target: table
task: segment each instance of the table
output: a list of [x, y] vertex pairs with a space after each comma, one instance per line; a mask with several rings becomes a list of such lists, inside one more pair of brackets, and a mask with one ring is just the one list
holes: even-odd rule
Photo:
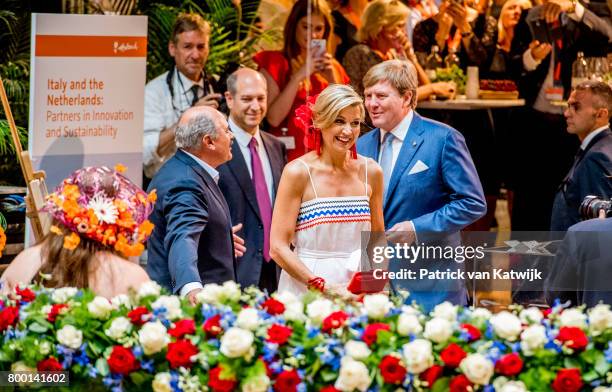
[[484, 110], [500, 108], [520, 107], [525, 105], [525, 100], [523, 99], [502, 100], [468, 99], [454, 99], [452, 100], [435, 100], [421, 101], [417, 103], [417, 108], [428, 109], [462, 110]]

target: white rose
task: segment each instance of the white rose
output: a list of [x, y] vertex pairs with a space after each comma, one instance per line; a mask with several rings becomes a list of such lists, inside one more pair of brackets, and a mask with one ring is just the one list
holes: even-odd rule
[[270, 385], [270, 380], [265, 373], [256, 377], [252, 377], [248, 379], [245, 383], [241, 384], [241, 392], [266, 392]]
[[68, 300], [76, 295], [78, 291], [77, 288], [71, 287], [63, 287], [65, 288], [60, 288], [53, 290], [51, 297], [52, 301], [55, 303], [66, 303]]
[[452, 322], [456, 321], [457, 315], [458, 310], [456, 306], [447, 301], [443, 302], [443, 303], [436, 305], [432, 312], [429, 314], [434, 318], [442, 318]]
[[111, 323], [108, 329], [105, 330], [105, 334], [114, 340], [118, 340], [126, 335], [132, 329], [132, 325], [129, 319], [122, 317], [116, 317]]
[[116, 296], [111, 299], [111, 303], [113, 307], [118, 309], [119, 307], [123, 305], [127, 308], [131, 308], [131, 302], [128, 296], [124, 294], [121, 294]]
[[364, 363], [359, 361], [356, 361], [350, 357], [343, 357], [341, 361], [341, 365], [338, 378], [335, 383], [335, 388], [341, 391], [353, 392], [356, 389], [362, 392], [366, 391], [371, 383], [368, 369]]
[[356, 360], [363, 360], [367, 358], [371, 354], [371, 350], [369, 348], [366, 343], [360, 341], [350, 340], [345, 345], [345, 349], [346, 355]]
[[173, 389], [170, 383], [171, 381], [171, 374], [167, 372], [157, 373], [152, 383], [152, 388], [154, 392], [172, 392]]
[[289, 304], [297, 302], [301, 302], [300, 297], [299, 299], [296, 295], [289, 291], [284, 291], [282, 292], [278, 292], [274, 293], [273, 298], [274, 298], [280, 302], [281, 302], [286, 306]]
[[497, 389], [497, 388], [494, 390], [501, 392], [527, 392], [527, 389], [525, 384], [521, 381], [509, 381], [502, 385], [501, 388]]
[[381, 294], [373, 294], [371, 295], [366, 295], [363, 300], [363, 307], [366, 313], [370, 318], [375, 319], [380, 319], [384, 317], [387, 313], [393, 306], [387, 295]]
[[159, 352], [164, 349], [170, 340], [165, 326], [158, 321], [154, 322], [145, 323], [139, 332], [139, 343], [143, 346], [143, 350], [146, 355], [150, 355]]
[[245, 308], [240, 311], [237, 317], [236, 324], [239, 327], [244, 329], [253, 331], [257, 329], [260, 324], [260, 321], [257, 310], [253, 308]]
[[441, 343], [445, 342], [452, 336], [453, 332], [453, 326], [448, 320], [440, 318], [435, 318], [428, 321], [425, 325], [424, 337], [436, 343]]
[[598, 304], [589, 311], [589, 323], [590, 329], [595, 337], [599, 335], [608, 329], [612, 327], [612, 312], [609, 304]]
[[14, 372], [35, 372], [36, 370], [37, 369], [28, 366], [22, 361], [17, 361], [11, 365], [11, 371]]
[[421, 325], [417, 316], [412, 314], [401, 313], [398, 319], [397, 326], [397, 332], [402, 336], [407, 336], [411, 334], [417, 334], [421, 333], [423, 329]]
[[147, 296], [152, 296], [156, 297], [160, 295], [161, 291], [161, 286], [154, 281], [149, 281], [141, 284], [137, 293], [137, 297], [140, 299]]
[[534, 307], [529, 307], [531, 308], [524, 309], [520, 312], [519, 317], [522, 323], [527, 324], [538, 324], [542, 321], [543, 317], [542, 313], [538, 308]]
[[101, 296], [96, 296], [93, 301], [88, 304], [87, 307], [90, 313], [96, 318], [104, 320], [108, 318], [110, 314], [113, 309], [111, 302], [106, 298]]
[[236, 358], [248, 355], [252, 349], [252, 345], [254, 340], [254, 336], [252, 332], [238, 327], [232, 327], [221, 337], [220, 352], [229, 358]]
[[496, 314], [491, 317], [490, 322], [493, 327], [494, 332], [501, 338], [510, 341], [515, 341], [521, 332], [522, 326], [520, 319], [513, 314], [507, 311], [503, 311]]
[[541, 325], [532, 325], [524, 330], [520, 335], [521, 339], [520, 345], [524, 355], [529, 356], [533, 355], [536, 350], [543, 347], [547, 343], [547, 339], [545, 327]]
[[570, 308], [572, 309], [567, 309], [563, 311], [559, 317], [560, 326], [573, 326], [582, 328], [586, 328], [586, 323], [587, 317], [580, 309]]
[[59, 343], [69, 348], [73, 349], [77, 349], [81, 346], [83, 337], [82, 332], [71, 325], [66, 325], [61, 329], [57, 331], [56, 335]]
[[470, 354], [460, 362], [460, 368], [462, 371], [471, 382], [482, 385], [487, 385], [494, 372], [494, 363], [481, 354], [475, 353], [477, 354]]
[[430, 341], [423, 339], [416, 339], [411, 342], [404, 344], [402, 348], [403, 355], [406, 365], [407, 370], [411, 373], [417, 374], [421, 373], [433, 365], [434, 359], [432, 352], [432, 345]]
[[318, 299], [308, 304], [306, 312], [308, 316], [314, 324], [321, 324], [323, 320], [333, 312], [333, 304], [330, 300], [324, 299]]
[[593, 392], [612, 392], [612, 388], [603, 386], [599, 386], [595, 388], [594, 387]]
[[222, 300], [236, 301], [240, 301], [241, 292], [240, 285], [233, 281], [225, 281], [222, 286]]
[[421, 313], [419, 310], [414, 307], [410, 305], [402, 305], [401, 310], [402, 313], [407, 314], [421, 315]]
[[215, 283], [205, 284], [202, 290], [197, 293], [196, 298], [199, 303], [218, 304], [220, 303], [222, 297], [222, 293], [223, 287]]
[[46, 341], [44, 341], [39, 344], [39, 352], [43, 355], [48, 355], [51, 351], [51, 347], [52, 349], [50, 342]]
[[471, 311], [471, 318], [473, 319], [488, 320], [491, 318], [492, 314], [488, 309], [484, 308], [476, 308]]
[[170, 320], [175, 320], [181, 318], [182, 316], [181, 304], [179, 298], [176, 296], [161, 296], [150, 305], [154, 309], [165, 308], [166, 312], [166, 317]]
[[300, 302], [292, 302], [285, 305], [285, 311], [282, 316], [287, 320], [296, 321], [300, 321], [305, 318], [304, 311], [304, 305]]

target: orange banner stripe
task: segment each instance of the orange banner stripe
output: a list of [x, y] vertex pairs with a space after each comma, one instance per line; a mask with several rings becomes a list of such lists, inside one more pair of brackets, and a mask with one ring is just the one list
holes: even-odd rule
[[147, 37], [105, 36], [71, 36], [49, 35], [37, 35], [35, 56], [62, 57], [146, 57], [147, 51]]

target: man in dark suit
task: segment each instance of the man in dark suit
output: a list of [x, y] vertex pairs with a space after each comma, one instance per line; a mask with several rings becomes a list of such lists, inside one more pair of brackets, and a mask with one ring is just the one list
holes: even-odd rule
[[612, 198], [612, 183], [607, 177], [612, 176], [612, 132], [610, 128], [609, 119], [612, 114], [612, 89], [607, 83], [601, 82], [587, 81], [579, 84], [571, 94], [568, 103], [568, 107], [565, 111], [568, 133], [577, 135], [581, 143], [572, 167], [559, 187], [553, 205], [551, 221], [551, 231], [565, 231], [572, 225], [580, 222], [579, 207], [585, 196], [590, 195], [606, 198]]
[[233, 224], [242, 224], [242, 229], [238, 234], [245, 239], [247, 249], [244, 255], [237, 260], [237, 281], [243, 286], [257, 285], [262, 289], [266, 289], [270, 292], [276, 291], [278, 282], [277, 265], [269, 256], [269, 238], [273, 203], [283, 168], [286, 163], [286, 146], [272, 135], [260, 131], [259, 126], [265, 116], [267, 108], [267, 86], [264, 77], [258, 72], [249, 68], [242, 68], [230, 75], [227, 80], [228, 91], [224, 94], [230, 111], [229, 126], [235, 138], [232, 148], [232, 159], [219, 167], [220, 178], [219, 185], [228, 203]]
[[[574, 0], [545, 0], [544, 4], [525, 12], [516, 28], [510, 55], [512, 67], [518, 69], [512, 73], [520, 75], [519, 89], [527, 103], [522, 117], [523, 125], [514, 130], [516, 160], [512, 163], [516, 173], [512, 225], [513, 231], [546, 230], [550, 228], [550, 213], [557, 187], [572, 164], [572, 157], [578, 146], [578, 140], [565, 132], [566, 126], [562, 108], [554, 103], [567, 99], [571, 91], [572, 65], [581, 50], [588, 56], [606, 56], [612, 40], [612, 21], [606, 4], [598, 9], [595, 2], [584, 3]], [[550, 33], [552, 42], [540, 42], [531, 34], [537, 25], [542, 26], [541, 31]]]
[[[363, 79], [365, 104], [373, 123], [377, 128], [357, 140], [357, 149], [360, 154], [378, 161], [383, 169], [384, 181], [383, 207], [385, 227], [392, 238], [402, 238], [400, 242], [411, 244], [415, 242], [419, 245], [435, 237], [435, 245], [454, 247], [461, 246], [460, 230], [483, 216], [486, 211], [485, 197], [473, 162], [462, 135], [456, 130], [441, 123], [422, 117], [415, 112], [417, 80], [416, 71], [411, 62], [397, 60], [389, 60], [372, 67]], [[455, 279], [436, 279], [430, 278], [419, 281], [410, 280], [392, 282], [396, 285], [411, 292], [410, 300], [416, 299], [425, 309], [430, 309], [437, 304], [447, 300], [457, 304], [465, 304], [466, 296], [463, 280]], [[463, 267], [453, 261], [421, 260], [415, 264], [420, 268], [443, 271], [450, 266], [453, 270]], [[411, 265], [409, 261], [399, 260], [391, 264], [392, 268], [406, 268]]]
[[227, 204], [217, 184], [218, 174], [215, 168], [232, 158], [231, 146], [233, 137], [223, 115], [215, 109], [203, 105], [186, 110], [178, 121], [175, 139], [178, 149], [176, 154], [163, 165], [150, 184], [149, 190], [156, 189], [158, 197], [154, 210], [150, 218], [155, 227], [148, 243], [148, 254], [147, 271], [151, 278], [174, 293], [186, 296], [194, 304], [196, 295], [205, 283], [220, 283], [230, 280], [236, 280], [235, 249], [233, 241], [231, 220]]

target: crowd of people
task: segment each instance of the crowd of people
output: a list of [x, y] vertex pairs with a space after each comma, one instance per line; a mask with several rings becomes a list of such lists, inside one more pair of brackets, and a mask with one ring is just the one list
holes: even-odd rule
[[[605, 82], [587, 81], [571, 88], [571, 66], [580, 50], [591, 55], [606, 54], [612, 40], [612, 21], [608, 4], [567, 0], [544, 0], [544, 4], [532, 4], [527, 0], [509, 0], [489, 6], [481, 2], [444, 0], [405, 4], [399, 0], [349, 1], [299, 0], [292, 7], [285, 26], [282, 51], [261, 51], [252, 58], [258, 69], [244, 67], [222, 77], [228, 91], [221, 91], [215, 79], [204, 71], [209, 51], [210, 26], [199, 14], [179, 14], [168, 42], [175, 65], [145, 87], [144, 172], [148, 195], [116, 171], [105, 168], [86, 168], [73, 173], [48, 200], [48, 210], [54, 219], [53, 229], [40, 244], [23, 252], [1, 277], [8, 287], [35, 280], [58, 286], [89, 287], [108, 298], [150, 279], [193, 302], [205, 283], [234, 280], [245, 286], [256, 285], [269, 291], [290, 291], [301, 296], [308, 288], [348, 296], [348, 284], [363, 268], [362, 253], [381, 237], [363, 237], [363, 232], [386, 233], [386, 241], [460, 247], [462, 230], [478, 221], [492, 208], [488, 195], [495, 190], [484, 173], [493, 169], [490, 164], [478, 166], [468, 129], [430, 119], [416, 111], [418, 100], [455, 97], [456, 84], [431, 81], [422, 61], [436, 46], [442, 55], [455, 54], [460, 67], [478, 66], [482, 76], [514, 79], [527, 105], [505, 126], [513, 129], [510, 159], [514, 176], [506, 185], [514, 190], [513, 230], [567, 230], [579, 221], [578, 207], [586, 194], [612, 198], [612, 132], [608, 123], [612, 112], [612, 89]], [[467, 303], [465, 284], [457, 279], [392, 280], [391, 289], [408, 289], [427, 310], [444, 300], [463, 305]], [[539, 18], [559, 33], [552, 42], [538, 42], [529, 22]], [[146, 271], [125, 259], [140, 254], [146, 248]], [[427, 265], [431, 269], [445, 269], [447, 260], [437, 259]], [[566, 110], [550, 103], [559, 95], [568, 100]], [[389, 262], [388, 270], [400, 270], [405, 264]]]

